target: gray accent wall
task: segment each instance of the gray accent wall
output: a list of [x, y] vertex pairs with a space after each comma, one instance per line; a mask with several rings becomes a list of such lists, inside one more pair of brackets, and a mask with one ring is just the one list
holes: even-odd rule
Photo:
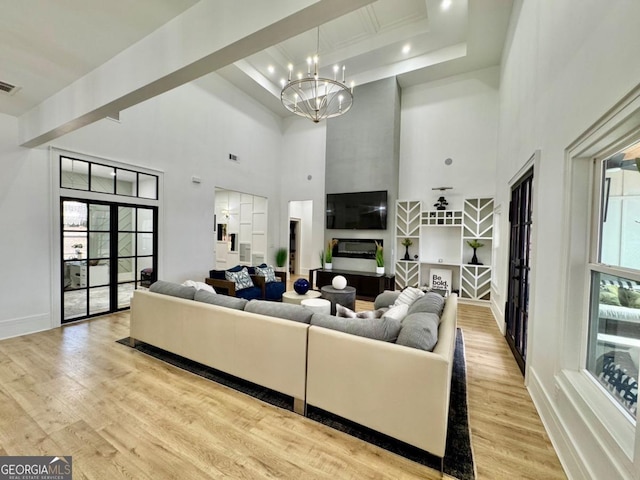
[[[353, 107], [344, 115], [327, 121], [325, 193], [341, 193], [386, 190], [388, 195], [387, 230], [325, 230], [325, 243], [332, 238], [382, 238], [384, 242], [385, 269], [387, 273], [392, 272], [395, 257], [393, 235], [395, 224], [395, 202], [398, 197], [400, 131], [400, 112], [401, 92], [395, 77], [355, 87]], [[371, 260], [336, 258], [334, 262], [334, 268], [367, 271], [375, 271], [375, 261]]]

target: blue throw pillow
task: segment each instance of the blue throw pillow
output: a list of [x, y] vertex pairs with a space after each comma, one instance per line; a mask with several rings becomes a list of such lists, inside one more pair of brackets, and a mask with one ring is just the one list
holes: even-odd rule
[[246, 267], [243, 267], [240, 271], [236, 271], [236, 272], [228, 270], [225, 273], [226, 279], [235, 283], [235, 287], [236, 291], [238, 291], [246, 288], [255, 287]]
[[273, 267], [269, 266], [265, 267], [257, 266], [255, 269], [257, 275], [266, 277], [265, 278], [265, 282], [268, 283], [278, 281], [278, 280], [275, 274]]

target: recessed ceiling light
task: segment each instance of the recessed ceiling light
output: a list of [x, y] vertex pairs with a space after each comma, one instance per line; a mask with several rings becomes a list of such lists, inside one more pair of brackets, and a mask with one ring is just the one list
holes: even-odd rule
[[407, 44], [403, 46], [402, 51], [403, 54], [407, 54], [409, 53], [411, 49], [411, 45], [409, 44]]
[[283, 78], [281, 78], [280, 83], [283, 88], [286, 84], [286, 80]]
[[268, 72], [271, 74], [273, 74], [275, 70], [273, 66], [274, 65], [269, 65], [268, 68]]
[[452, 0], [442, 0], [441, 5], [441, 9], [443, 10], [447, 10], [451, 7], [452, 3]]

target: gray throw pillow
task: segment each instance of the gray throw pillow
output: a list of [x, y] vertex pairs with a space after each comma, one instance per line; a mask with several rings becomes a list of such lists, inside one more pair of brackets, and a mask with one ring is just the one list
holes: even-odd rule
[[318, 326], [372, 339], [390, 342], [395, 342], [400, 330], [401, 324], [398, 320], [384, 317], [373, 319], [351, 318], [344, 318], [318, 313], [314, 313], [311, 319], [311, 325]]
[[394, 304], [401, 292], [397, 291], [386, 290], [379, 294], [376, 298], [374, 304], [374, 309], [378, 309], [384, 307], [389, 307]]
[[406, 316], [402, 323], [402, 327], [398, 335], [396, 344], [432, 352], [438, 340], [438, 336], [439, 316], [433, 313], [414, 313]]
[[159, 280], [150, 285], [149, 291], [155, 293], [173, 296], [186, 299], [193, 300], [196, 290], [194, 287], [190, 287], [184, 286], [176, 283], [165, 281]]
[[445, 301], [444, 297], [434, 292], [427, 292], [426, 294], [411, 304], [408, 311], [408, 315], [415, 313], [433, 313], [439, 316], [441, 315]]
[[261, 300], [250, 300], [244, 309], [245, 311], [288, 320], [309, 324], [313, 313], [314, 312], [300, 305], [288, 304], [277, 302], [273, 302]]
[[216, 294], [200, 289], [195, 294], [194, 300], [200, 302], [238, 310], [244, 310], [247, 300], [242, 298], [232, 297], [225, 295]]

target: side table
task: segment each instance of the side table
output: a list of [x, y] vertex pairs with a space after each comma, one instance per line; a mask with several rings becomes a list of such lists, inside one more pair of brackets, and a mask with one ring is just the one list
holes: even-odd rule
[[331, 314], [336, 315], [336, 305], [337, 303], [352, 310], [355, 310], [356, 291], [355, 287], [347, 286], [343, 289], [337, 289], [332, 286], [328, 285], [321, 287], [322, 298], [328, 299], [331, 303]]
[[310, 299], [306, 299], [302, 300], [301, 305], [306, 308], [318, 313], [328, 314], [330, 313], [331, 305], [329, 301], [321, 298], [312, 298]]
[[282, 299], [282, 303], [297, 304], [301, 304], [302, 301], [308, 299], [319, 298], [322, 294], [319, 292], [314, 290], [310, 290], [305, 294], [301, 295], [294, 291], [288, 291], [283, 294]]

